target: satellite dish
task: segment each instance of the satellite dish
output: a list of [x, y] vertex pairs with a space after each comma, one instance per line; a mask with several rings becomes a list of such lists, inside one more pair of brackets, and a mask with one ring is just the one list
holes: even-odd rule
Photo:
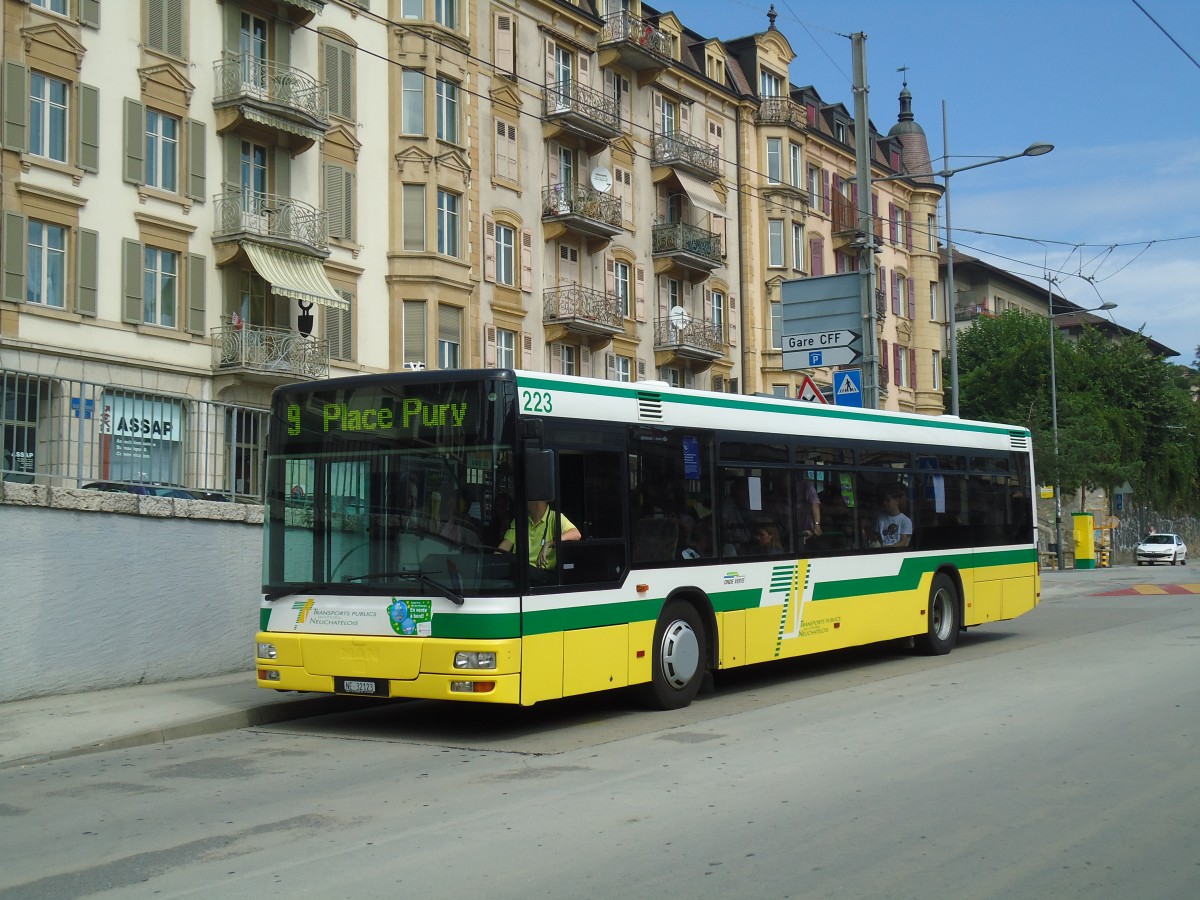
[[690, 323], [691, 317], [687, 310], [681, 306], [673, 306], [670, 311], [669, 316], [669, 320], [672, 326], [681, 330], [686, 328]]
[[591, 183], [594, 189], [601, 193], [606, 193], [611, 190], [613, 181], [612, 176], [608, 169], [601, 167], [597, 167], [591, 171]]

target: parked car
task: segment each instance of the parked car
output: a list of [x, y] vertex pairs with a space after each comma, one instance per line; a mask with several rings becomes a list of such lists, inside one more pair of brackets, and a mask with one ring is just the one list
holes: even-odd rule
[[1151, 564], [1158, 562], [1167, 562], [1171, 564], [1186, 565], [1187, 549], [1185, 544], [1179, 535], [1171, 533], [1155, 533], [1147, 536], [1137, 545], [1135, 553], [1136, 560], [1138, 565]]
[[124, 483], [120, 482], [93, 482], [84, 485], [84, 488], [110, 492], [119, 492], [150, 496], [168, 497], [182, 499], [197, 499], [195, 494], [177, 485], [153, 482]]

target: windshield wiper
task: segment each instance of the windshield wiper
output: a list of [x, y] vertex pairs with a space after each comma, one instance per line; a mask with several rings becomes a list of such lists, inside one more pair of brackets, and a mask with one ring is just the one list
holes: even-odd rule
[[321, 589], [329, 590], [332, 586], [329, 582], [313, 581], [283, 585], [264, 591], [265, 600], [273, 601], [289, 595], [315, 592]]
[[363, 581], [386, 578], [410, 578], [430, 587], [439, 595], [458, 605], [463, 605], [466, 599], [450, 587], [444, 584], [425, 573], [418, 570], [401, 570], [399, 571], [370, 573], [362, 575], [345, 577], [346, 582]]

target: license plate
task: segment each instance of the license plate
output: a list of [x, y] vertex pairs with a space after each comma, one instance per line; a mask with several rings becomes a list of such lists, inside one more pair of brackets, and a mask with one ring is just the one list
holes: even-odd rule
[[379, 696], [388, 696], [388, 686], [386, 680], [373, 680], [357, 679], [335, 678], [335, 691], [348, 694]]

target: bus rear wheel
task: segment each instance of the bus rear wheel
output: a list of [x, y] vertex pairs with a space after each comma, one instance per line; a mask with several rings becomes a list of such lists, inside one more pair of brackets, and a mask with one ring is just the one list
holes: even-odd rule
[[943, 655], [949, 653], [956, 643], [960, 626], [960, 600], [954, 581], [947, 574], [939, 573], [933, 578], [927, 612], [928, 626], [926, 634], [917, 637], [917, 648], [929, 655]]
[[664, 710], [679, 709], [688, 706], [699, 690], [706, 670], [705, 659], [706, 637], [705, 628], [697, 611], [691, 604], [676, 600], [666, 604], [656, 624], [653, 645], [651, 682], [640, 689], [640, 698], [649, 707]]

